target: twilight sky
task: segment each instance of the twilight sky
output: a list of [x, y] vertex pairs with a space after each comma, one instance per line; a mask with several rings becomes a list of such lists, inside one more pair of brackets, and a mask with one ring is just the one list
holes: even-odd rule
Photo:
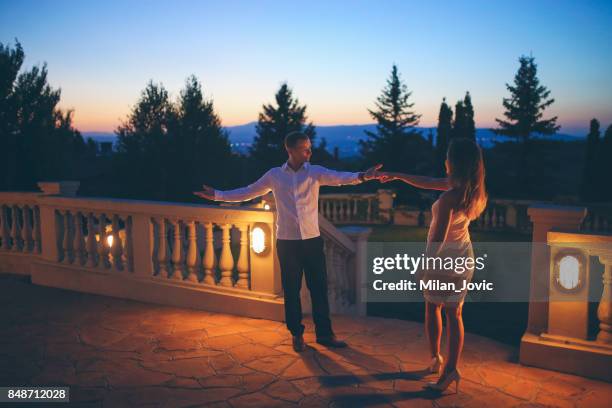
[[558, 115], [562, 133], [582, 134], [593, 116], [607, 126], [612, 122], [612, 1], [342, 1], [99, 1], [0, 1], [0, 43], [12, 45], [15, 37], [22, 43], [26, 54], [25, 68], [47, 61], [51, 85], [62, 89], [62, 107], [75, 109], [75, 126], [82, 131], [112, 131], [124, 119], [149, 79], [162, 83], [176, 98], [187, 76], [194, 74], [202, 81], [206, 97], [211, 97], [226, 127], [255, 121], [263, 103], [271, 102], [280, 84], [286, 80], [302, 104], [306, 102], [310, 119], [319, 125], [372, 123], [369, 113], [395, 62], [410, 91], [423, 126], [435, 126], [442, 97], [454, 104], [469, 89], [475, 106], [477, 127], [491, 127], [502, 113], [501, 99], [508, 94], [504, 84], [513, 80], [520, 54], [533, 54], [538, 65], [540, 81], [551, 90], [556, 102], [545, 116]]

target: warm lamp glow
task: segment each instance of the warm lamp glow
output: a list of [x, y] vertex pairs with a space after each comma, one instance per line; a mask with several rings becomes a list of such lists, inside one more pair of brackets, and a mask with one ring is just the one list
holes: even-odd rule
[[260, 227], [256, 227], [252, 229], [251, 236], [251, 243], [253, 251], [258, 254], [264, 252], [265, 248], [265, 234], [264, 230]]
[[108, 235], [107, 238], [107, 243], [109, 247], [112, 247], [113, 243], [113, 235]]
[[562, 257], [559, 263], [559, 267], [558, 282], [563, 288], [568, 290], [575, 289], [579, 285], [580, 267], [580, 262], [576, 257], [569, 255]]
[[264, 207], [265, 210], [269, 210], [270, 209], [270, 205], [269, 204], [265, 204]]

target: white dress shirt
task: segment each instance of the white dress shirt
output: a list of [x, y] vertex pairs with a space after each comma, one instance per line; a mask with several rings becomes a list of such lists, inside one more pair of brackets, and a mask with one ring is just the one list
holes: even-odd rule
[[247, 201], [272, 191], [275, 199], [277, 212], [276, 226], [278, 239], [295, 240], [302, 240], [320, 236], [318, 220], [318, 207], [319, 187], [324, 185], [335, 186], [361, 183], [359, 173], [334, 171], [318, 165], [312, 165], [306, 161], [296, 172], [286, 163], [281, 166], [270, 169], [258, 180], [246, 187], [225, 191], [215, 190], [215, 200], [233, 202]]

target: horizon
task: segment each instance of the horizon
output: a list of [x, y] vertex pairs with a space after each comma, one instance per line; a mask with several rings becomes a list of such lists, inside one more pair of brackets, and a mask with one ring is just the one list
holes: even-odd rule
[[413, 111], [422, 115], [419, 127], [435, 127], [440, 104], [444, 96], [451, 107], [469, 91], [474, 105], [477, 128], [496, 128], [495, 118], [503, 118], [502, 98], [509, 96], [504, 84], [513, 82], [519, 56], [532, 54], [538, 66], [538, 77], [556, 101], [545, 113], [545, 117], [559, 116], [560, 134], [586, 135], [591, 118], [598, 118], [604, 130], [612, 121], [612, 82], [609, 70], [612, 60], [612, 4], [603, 0], [577, 4], [571, 1], [503, 4], [480, 1], [459, 4], [390, 2], [376, 5], [367, 2], [335, 3], [314, 2], [295, 10], [283, 2], [266, 1], [258, 3], [181, 2], [170, 7], [162, 2], [107, 2], [99, 4], [58, 1], [26, 1], [18, 3], [0, 3], [0, 43], [13, 46], [15, 37], [21, 42], [25, 53], [24, 69], [47, 62], [51, 86], [62, 89], [61, 109], [74, 109], [74, 126], [83, 133], [97, 132], [112, 133], [126, 117], [149, 80], [163, 84], [174, 101], [188, 76], [194, 73], [202, 83], [205, 98], [211, 98], [224, 127], [240, 126], [256, 121], [263, 104], [271, 103], [281, 83], [287, 82], [302, 105], [307, 105], [308, 119], [319, 126], [348, 126], [373, 124], [367, 109], [372, 109], [389, 76], [392, 64], [397, 64], [403, 82], [412, 93]]

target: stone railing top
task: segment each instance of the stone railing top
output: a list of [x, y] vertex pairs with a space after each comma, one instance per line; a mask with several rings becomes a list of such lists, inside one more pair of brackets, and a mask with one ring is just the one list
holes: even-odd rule
[[320, 194], [318, 199], [322, 200], [347, 199], [360, 199], [377, 198], [377, 193], [332, 193], [330, 194]]
[[98, 197], [77, 197], [47, 196], [41, 201], [40, 205], [76, 210], [88, 210], [102, 213], [110, 212], [131, 215], [145, 214], [155, 217], [163, 217], [181, 219], [199, 219], [204, 218], [220, 222], [251, 222], [274, 223], [274, 215], [272, 211], [250, 208], [222, 207], [214, 205], [206, 205], [186, 203], [125, 199]]
[[547, 233], [547, 241], [549, 245], [560, 247], [569, 247], [583, 249], [588, 251], [595, 255], [607, 254], [612, 255], [612, 235], [598, 234], [578, 232], [573, 232], [558, 230], [552, 230]]
[[564, 218], [574, 219], [575, 218], [582, 218], [586, 216], [587, 210], [585, 207], [575, 206], [567, 206], [543, 203], [532, 204], [528, 209], [528, 213], [531, 218]]
[[42, 181], [37, 183], [43, 194], [50, 195], [58, 194], [68, 196], [75, 196], [80, 185], [80, 181]]
[[341, 246], [353, 253], [357, 251], [354, 243], [347, 235], [337, 228], [329, 221], [323, 216], [319, 213], [319, 225], [321, 233], [336, 243], [336, 244]]
[[34, 203], [41, 194], [40, 192], [16, 192], [10, 191], [12, 192], [0, 192], [0, 204], [13, 203]]

